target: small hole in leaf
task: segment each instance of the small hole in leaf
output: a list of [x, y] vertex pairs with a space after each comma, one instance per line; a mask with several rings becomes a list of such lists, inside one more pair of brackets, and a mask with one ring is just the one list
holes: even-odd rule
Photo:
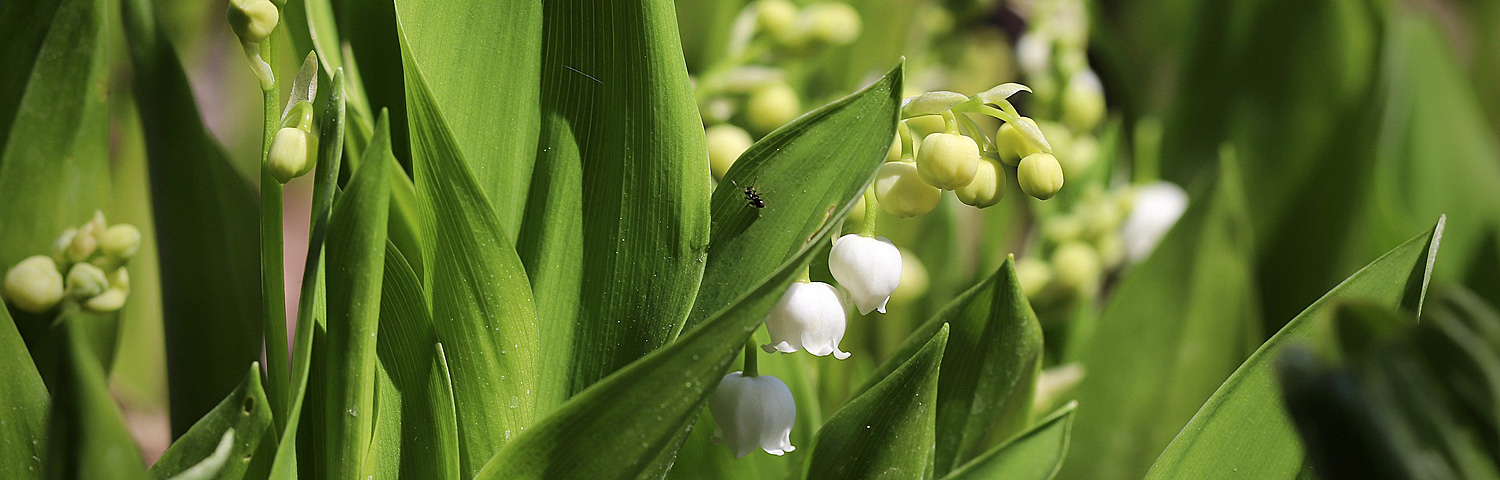
[[244, 400], [242, 406], [244, 415], [248, 415], [252, 413], [255, 402], [253, 397], [246, 396]]
[[249, 463], [252, 459], [253, 454], [251, 453], [247, 453], [243, 456], [242, 461], [245, 463]]

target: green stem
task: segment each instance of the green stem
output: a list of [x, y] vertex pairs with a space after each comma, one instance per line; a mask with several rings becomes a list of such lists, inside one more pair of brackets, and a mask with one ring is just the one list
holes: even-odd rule
[[945, 122], [946, 133], [951, 134], [960, 134], [960, 131], [958, 123], [954, 113], [951, 110], [942, 112], [941, 115]]
[[876, 220], [880, 210], [873, 186], [866, 190], [864, 194], [865, 208], [863, 225], [860, 235], [867, 237], [874, 237], [875, 232]]
[[742, 372], [742, 376], [747, 377], [755, 377], [759, 375], [758, 368], [757, 346], [753, 335], [746, 340], [744, 352], [744, 362]]
[[902, 147], [901, 160], [910, 160], [914, 158], [914, 140], [908, 124], [905, 120], [898, 122], [897, 130], [901, 139]]
[[[283, 187], [270, 172], [266, 159], [281, 122], [278, 84], [274, 83], [263, 90], [264, 118], [260, 188], [260, 236], [261, 284], [264, 336], [267, 361], [268, 381], [267, 395], [273, 414], [279, 424], [284, 424], [290, 373], [285, 304], [282, 230], [283, 226]], [[279, 26], [262, 46], [262, 54], [267, 63], [275, 66], [277, 45], [282, 31]]]

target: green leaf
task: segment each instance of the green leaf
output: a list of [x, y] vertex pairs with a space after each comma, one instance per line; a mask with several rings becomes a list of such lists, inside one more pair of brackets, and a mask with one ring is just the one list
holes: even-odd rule
[[668, 343], [691, 307], [701, 279], [709, 234], [709, 180], [703, 129], [683, 60], [670, 0], [620, 2], [546, 2], [542, 73], [542, 128], [530, 195], [517, 247], [533, 283], [545, 356], [538, 409], [547, 411], [598, 380]]
[[939, 372], [949, 335], [949, 327], [944, 323], [916, 353], [907, 358], [893, 357], [881, 370], [894, 368], [877, 383], [855, 397], [836, 412], [819, 431], [808, 460], [805, 479], [924, 478], [931, 478], [933, 469], [934, 438], [939, 396]]
[[[424, 109], [441, 114], [448, 125], [456, 158], [465, 160], [474, 183], [493, 208], [496, 221], [510, 244], [516, 241], [527, 196], [539, 135], [540, 73], [543, 28], [542, 1], [458, 2], [443, 0], [397, 0], [396, 14], [406, 80], [408, 111], [413, 145], [413, 159], [417, 158], [415, 143], [423, 126], [416, 124]], [[414, 75], [423, 78], [425, 93], [411, 92]], [[413, 96], [424, 96], [428, 106], [411, 105]], [[612, 108], [613, 98], [601, 101], [596, 108]], [[459, 354], [459, 345], [450, 345]]]
[[[747, 279], [764, 278], [791, 256], [825, 223], [838, 220], [837, 213], [853, 204], [872, 180], [890, 147], [901, 101], [903, 67], [898, 66], [866, 88], [807, 114], [764, 137], [743, 154], [725, 176], [723, 184], [731, 188], [716, 188], [711, 202], [711, 235], [703, 278], [693, 310], [680, 330], [687, 331], [752, 288]], [[747, 205], [741, 187], [755, 187], [767, 206], [758, 209]]]
[[1254, 349], [1261, 323], [1255, 289], [1252, 229], [1237, 164], [1226, 154], [1213, 188], [1203, 195], [1196, 195], [1188, 210], [1150, 257], [1127, 272], [1104, 308], [1095, 330], [1069, 350], [1081, 362], [1085, 377], [1079, 387], [1074, 456], [1063, 466], [1065, 478], [1127, 479], [1140, 477], [1199, 408]]
[[1021, 433], [943, 477], [944, 480], [982, 480], [987, 479], [1048, 480], [1056, 476], [1068, 452], [1076, 402], [1071, 402]]
[[1263, 345], [1215, 392], [1158, 458], [1147, 475], [1148, 479], [1213, 477], [1218, 472], [1233, 471], [1246, 478], [1292, 478], [1304, 466], [1304, 454], [1290, 421], [1283, 409], [1274, 376], [1274, 359], [1291, 344], [1329, 345], [1334, 341], [1331, 329], [1332, 305], [1345, 300], [1364, 300], [1420, 314], [1446, 218], [1440, 218], [1433, 230], [1410, 239], [1355, 273], [1306, 309]]
[[235, 479], [246, 478], [264, 478], [269, 471], [276, 448], [276, 434], [269, 405], [260, 381], [260, 368], [258, 363], [252, 363], [240, 385], [169, 447], [149, 470], [148, 476], [155, 479], [169, 479], [182, 474], [214, 456], [226, 432], [232, 431], [232, 446], [228, 451], [229, 461], [223, 462], [207, 478]]
[[87, 346], [87, 333], [77, 324], [88, 319], [67, 311], [51, 331], [54, 341], [50, 346], [51, 354], [55, 356], [57, 371], [52, 391], [55, 400], [49, 415], [44, 472], [47, 479], [146, 479], [145, 466], [126, 428], [119, 410], [110, 395], [100, 360], [93, 349]]
[[449, 371], [440, 345], [434, 348], [436, 338], [418, 278], [394, 244], [387, 244], [377, 350], [382, 377], [376, 399], [377, 444], [371, 447], [380, 451], [371, 455], [378, 464], [373, 473], [376, 479], [411, 478], [458, 479], [457, 425]]
[[16, 479], [36, 479], [41, 477], [43, 450], [40, 443], [45, 436], [49, 403], [49, 394], [20, 334], [6, 308], [0, 305], [0, 391], [7, 392], [0, 396], [0, 411], [6, 412], [6, 422], [0, 422], [0, 477]]
[[909, 336], [887, 363], [874, 373], [861, 391], [869, 389], [922, 349], [935, 334], [946, 325], [951, 331], [940, 370], [937, 400], [934, 474], [941, 476], [1025, 428], [1029, 420], [1033, 395], [1042, 359], [1043, 343], [1041, 327], [1022, 291], [1015, 273], [1013, 258], [1008, 258], [995, 273], [958, 296]]
[[389, 170], [393, 161], [388, 132], [381, 130], [365, 153], [366, 159], [354, 173], [347, 190], [338, 198], [329, 221], [327, 247], [327, 322], [329, 349], [322, 351], [328, 370], [324, 407], [326, 467], [331, 478], [358, 478], [364, 461], [363, 455], [373, 435], [376, 370], [376, 335], [378, 330], [390, 193]]
[[587, 477], [601, 479], [628, 479], [664, 476], [712, 390], [788, 285], [827, 242], [845, 211], [840, 210], [802, 245], [800, 250], [769, 276], [755, 283], [750, 291], [671, 344], [635, 362], [594, 384], [524, 431], [520, 436], [486, 464], [477, 477], [483, 480]]
[[122, 3], [133, 68], [133, 92], [138, 103], [148, 151], [152, 201], [159, 256], [168, 370], [169, 402], [174, 435], [180, 435], [233, 389], [244, 366], [261, 356], [260, 300], [257, 232], [258, 204], [253, 189], [233, 168], [224, 152], [206, 131], [176, 53], [156, 21], [150, 0], [131, 0]]
[[[470, 477], [514, 435], [532, 423], [538, 385], [538, 327], [527, 274], [503, 226], [472, 174], [420, 71], [408, 55], [406, 59], [406, 87], [415, 176], [424, 242], [421, 256], [426, 267], [424, 285], [438, 339], [448, 351], [459, 430], [460, 476]], [[514, 104], [501, 108], [518, 109]]]
[[[8, 57], [3, 65], [29, 70], [27, 81], [10, 86], [25, 88], [14, 107], [0, 112], [8, 129], [0, 132], [7, 139], [0, 153], [0, 234], [0, 267], [6, 269], [28, 256], [49, 253], [52, 244], [64, 230], [84, 223], [109, 200], [107, 73], [108, 5], [102, 0], [60, 0], [32, 65], [14, 65]], [[0, 19], [9, 20], [23, 8], [42, 13], [48, 6], [26, 7], [0, 7]], [[7, 23], [3, 29], [17, 28], [26, 33], [29, 28]], [[35, 22], [31, 19], [14, 18], [19, 22]], [[34, 39], [20, 38], [22, 44]]]
[[[30, 2], [8, 2], [0, 7], [0, 23], [7, 31], [7, 41], [0, 43], [0, 133], [9, 133], [19, 105], [26, 91], [37, 56], [61, 2], [57, 1], [34, 1]], [[2, 151], [9, 137], [0, 134], [0, 151]]]

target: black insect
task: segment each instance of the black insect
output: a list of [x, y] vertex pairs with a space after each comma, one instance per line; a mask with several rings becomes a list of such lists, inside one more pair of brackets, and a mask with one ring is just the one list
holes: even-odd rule
[[766, 204], [755, 186], [750, 186], [740, 187], [737, 183], [732, 181], [736, 188], [742, 189], [742, 192], [748, 205], [755, 208], [760, 209], [765, 208]]

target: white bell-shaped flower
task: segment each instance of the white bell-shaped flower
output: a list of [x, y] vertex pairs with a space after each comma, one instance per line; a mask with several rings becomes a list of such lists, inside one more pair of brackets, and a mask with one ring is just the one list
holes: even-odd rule
[[772, 342], [761, 347], [767, 352], [793, 353], [800, 349], [816, 356], [834, 355], [838, 359], [846, 359], [850, 354], [839, 350], [838, 345], [845, 333], [846, 319], [842, 300], [838, 291], [831, 285], [821, 282], [793, 282], [764, 321]]
[[741, 458], [760, 448], [773, 455], [780, 455], [795, 450], [789, 437], [796, 415], [796, 406], [790, 390], [781, 380], [768, 375], [745, 376], [740, 372], [733, 372], [725, 375], [709, 399], [709, 407], [716, 424], [714, 438], [715, 442], [725, 442], [737, 458]]
[[873, 311], [883, 313], [890, 296], [900, 283], [902, 272], [902, 258], [899, 249], [884, 237], [871, 238], [856, 234], [848, 234], [834, 241], [829, 259], [829, 268], [832, 275], [848, 293], [862, 315]]
[[1165, 235], [1184, 213], [1188, 205], [1188, 196], [1182, 188], [1170, 182], [1159, 181], [1135, 188], [1134, 197], [1130, 212], [1122, 224], [1121, 231], [1127, 258], [1133, 263], [1141, 261], [1150, 254]]

